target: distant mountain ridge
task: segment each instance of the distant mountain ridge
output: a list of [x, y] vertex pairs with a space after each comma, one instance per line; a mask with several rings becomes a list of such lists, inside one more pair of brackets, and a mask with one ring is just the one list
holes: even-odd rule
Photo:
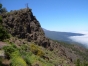
[[46, 37], [50, 38], [54, 40], [65, 41], [70, 42], [74, 42], [68, 37], [75, 36], [81, 36], [85, 34], [77, 33], [68, 32], [64, 32], [52, 31], [48, 30], [43, 28], [43, 29], [45, 33]]

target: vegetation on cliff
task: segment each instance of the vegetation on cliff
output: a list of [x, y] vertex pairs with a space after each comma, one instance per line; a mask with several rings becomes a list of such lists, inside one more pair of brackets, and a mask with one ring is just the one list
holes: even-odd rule
[[[32, 10], [28, 8], [24, 8], [26, 9], [23, 9], [12, 11], [8, 13], [4, 13], [0, 14], [1, 15], [0, 18], [0, 40], [5, 42], [2, 44], [6, 46], [0, 47], [0, 51], [5, 51], [2, 53], [0, 53], [0, 65], [3, 66], [88, 66], [88, 58], [85, 58], [88, 56], [87, 51], [87, 50], [83, 48], [81, 50], [79, 46], [73, 45], [67, 44], [69, 43], [55, 41], [50, 39], [46, 38], [44, 33], [41, 27], [41, 26], [38, 21], [33, 15], [31, 11]], [[11, 34], [11, 37], [9, 37], [9, 34]], [[2, 6], [1, 4], [0, 7]], [[7, 44], [4, 44], [5, 43]]]
[[6, 29], [5, 30], [2, 24], [2, 17], [0, 15], [0, 40], [3, 40], [10, 37], [9, 34]]
[[7, 11], [5, 7], [3, 7], [3, 6], [0, 2], [0, 15], [2, 13], [6, 13]]

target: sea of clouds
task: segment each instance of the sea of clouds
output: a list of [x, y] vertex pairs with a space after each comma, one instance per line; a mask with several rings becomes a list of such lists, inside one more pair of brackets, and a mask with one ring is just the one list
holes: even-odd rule
[[75, 32], [78, 33], [85, 34], [81, 36], [73, 36], [69, 37], [70, 39], [76, 42], [80, 43], [87, 48], [88, 48], [88, 31], [84, 31], [80, 32]]

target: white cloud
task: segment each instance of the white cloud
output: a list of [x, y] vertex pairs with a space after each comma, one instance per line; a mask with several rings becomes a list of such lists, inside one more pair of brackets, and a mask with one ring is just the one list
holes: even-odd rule
[[84, 46], [88, 48], [88, 32], [87, 31], [84, 31], [80, 32], [76, 32], [78, 33], [85, 34], [81, 36], [74, 36], [68, 37], [71, 39], [76, 42], [83, 44]]

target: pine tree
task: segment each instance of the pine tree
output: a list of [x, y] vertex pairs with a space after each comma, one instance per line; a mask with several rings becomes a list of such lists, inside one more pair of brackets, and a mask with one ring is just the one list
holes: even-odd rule
[[7, 11], [5, 7], [1, 7], [3, 6], [0, 2], [0, 13], [6, 13]]

